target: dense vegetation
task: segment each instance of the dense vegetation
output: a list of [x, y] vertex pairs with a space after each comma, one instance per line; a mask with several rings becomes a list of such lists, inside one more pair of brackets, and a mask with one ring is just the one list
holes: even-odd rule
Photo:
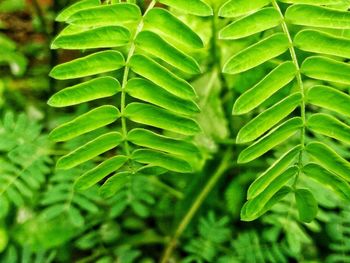
[[350, 262], [350, 94], [350, 0], [127, 0], [76, 0], [1, 0], [0, 7], [0, 262], [11, 263], [77, 262], [120, 263], [216, 262], [221, 263], [248, 262]]

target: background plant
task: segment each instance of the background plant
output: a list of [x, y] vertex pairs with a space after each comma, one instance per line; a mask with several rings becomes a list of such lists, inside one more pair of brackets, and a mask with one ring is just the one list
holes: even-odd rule
[[[348, 256], [348, 142], [348, 58], [349, 2], [345, 0], [311, 1], [256, 1], [247, 5], [247, 1], [102, 1], [87, 0], [83, 1], [4, 1], [0, 3], [1, 31], [0, 41], [1, 51], [0, 84], [1, 96], [0, 151], [1, 155], [0, 234], [1, 262], [284, 262], [297, 261], [348, 262]], [[338, 156], [329, 160], [329, 152]], [[243, 205], [248, 191], [248, 201]]]

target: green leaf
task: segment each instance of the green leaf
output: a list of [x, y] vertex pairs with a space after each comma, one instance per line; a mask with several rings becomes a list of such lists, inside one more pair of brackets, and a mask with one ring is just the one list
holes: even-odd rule
[[286, 61], [278, 66], [274, 69], [259, 82], [253, 87], [242, 94], [236, 101], [233, 108], [233, 114], [244, 114], [249, 112], [254, 109], [260, 105], [271, 96], [294, 79], [297, 71], [294, 63], [290, 61]]
[[56, 66], [50, 71], [50, 76], [56, 79], [61, 79], [59, 80], [67, 79], [71, 79], [84, 77], [107, 72], [119, 69], [125, 65], [125, 61], [123, 56], [120, 52], [116, 51], [109, 50], [99, 52], [80, 58]]
[[92, 169], [88, 171], [82, 175], [76, 180], [75, 185], [75, 189], [80, 190], [85, 190], [96, 184], [110, 174], [116, 171], [125, 164], [128, 159], [128, 157], [119, 155], [108, 159]]
[[78, 2], [77, 2], [66, 8], [57, 16], [55, 20], [59, 22], [63, 22], [65, 21], [72, 15], [78, 11], [89, 8], [97, 6], [101, 5], [100, 4], [100, 0], [83, 0]]
[[275, 27], [280, 24], [281, 20], [281, 16], [275, 8], [269, 7], [270, 8], [265, 8], [258, 11], [250, 15], [244, 17], [235, 21], [222, 29], [219, 33], [219, 39], [229, 39], [233, 40], [238, 39], [252, 35], [266, 30]]
[[293, 162], [299, 154], [301, 150], [301, 146], [299, 145], [290, 150], [286, 153], [284, 154], [270, 166], [268, 170], [267, 170], [256, 179], [250, 186], [248, 190], [247, 200], [248, 199], [249, 200], [254, 198], [266, 189], [275, 179], [277, 177], [287, 169]]
[[153, 8], [148, 12], [144, 18], [144, 24], [145, 28], [155, 32], [155, 33], [159, 33], [174, 41], [182, 44], [188, 47], [195, 48], [203, 48], [203, 43], [200, 37], [189, 27], [180, 20], [173, 15], [168, 11], [164, 9], [158, 8]]
[[111, 177], [100, 187], [99, 191], [100, 195], [104, 198], [108, 198], [111, 197], [126, 186], [130, 181], [132, 176], [136, 176], [135, 175], [130, 173], [131, 172], [121, 172], [116, 174]]
[[350, 163], [328, 146], [322, 143], [312, 142], [307, 145], [305, 149], [317, 162], [321, 166], [350, 182]]
[[109, 132], [111, 133], [104, 134], [80, 147], [67, 155], [60, 158], [57, 163], [57, 169], [68, 169], [72, 168], [93, 158], [105, 152], [114, 148], [120, 144], [123, 140], [123, 136], [118, 132]]
[[316, 217], [318, 209], [318, 205], [313, 195], [309, 190], [305, 189], [297, 189], [295, 192], [295, 198], [297, 207], [299, 214], [299, 219], [303, 222], [309, 223]]
[[193, 144], [189, 142], [182, 140], [175, 139], [161, 135], [155, 133], [144, 129], [137, 128], [130, 131], [127, 136], [127, 140], [139, 146], [145, 147], [173, 154], [175, 155], [186, 156], [193, 158], [194, 156], [199, 155], [199, 151], [197, 147]]
[[303, 63], [301, 67], [301, 72], [305, 75], [311, 78], [319, 79], [319, 80], [335, 82], [350, 85], [350, 65], [347, 63], [337, 61], [332, 59], [319, 56], [314, 56], [306, 59]]
[[116, 107], [109, 105], [105, 105], [92, 110], [54, 129], [50, 134], [50, 138], [56, 142], [61, 141], [66, 141], [81, 135], [112, 123], [117, 120], [120, 116], [120, 111]]
[[312, 104], [350, 117], [350, 96], [340, 91], [330, 87], [318, 85], [314, 86], [308, 91], [307, 96], [308, 101]]
[[301, 118], [295, 117], [283, 123], [271, 131], [252, 145], [242, 151], [239, 155], [238, 159], [238, 163], [246, 163], [251, 161], [259, 157], [286, 140], [293, 135], [303, 126], [303, 122]]
[[126, 3], [117, 3], [119, 4], [105, 5], [100, 6], [82, 10], [79, 11], [70, 16], [67, 22], [71, 24], [87, 27], [95, 27], [104, 26], [119, 25], [128, 23], [133, 22], [138, 22], [141, 18], [141, 12], [138, 6], [134, 4]]
[[323, 168], [318, 165], [313, 163], [310, 163], [303, 167], [303, 172], [308, 176], [320, 182], [321, 184], [329, 186], [342, 198], [345, 200], [349, 200], [350, 198], [350, 186], [346, 181]]
[[111, 77], [101, 77], [70, 87], [66, 88], [60, 91], [55, 94], [49, 99], [48, 104], [53, 107], [64, 107], [78, 104], [90, 101], [101, 98], [113, 96], [114, 95], [121, 91], [121, 87], [119, 81]]
[[186, 13], [187, 13], [199, 16], [209, 16], [213, 15], [213, 11], [211, 7], [205, 2], [201, 0], [190, 0], [192, 1], [184, 0], [159, 0], [159, 2], [171, 7], [175, 8]]
[[137, 150], [135, 150], [132, 154], [132, 159], [137, 162], [144, 164], [150, 164], [154, 166], [157, 166], [168, 169], [168, 170], [180, 173], [188, 173], [192, 172], [192, 168], [186, 161], [164, 153], [156, 151], [141, 149]]
[[350, 58], [350, 39], [343, 38], [334, 36], [330, 34], [324, 32], [313, 30], [302, 30], [295, 36], [294, 41], [294, 45], [300, 49], [305, 51], [317, 53], [324, 54], [332, 55], [346, 58]]
[[136, 47], [156, 57], [161, 59], [167, 63], [185, 72], [192, 74], [199, 74], [201, 71], [199, 66], [197, 62], [191, 57], [182, 52], [173, 46], [169, 44], [158, 35], [150, 31], [141, 31], [137, 36], [135, 43]]
[[129, 80], [126, 86], [126, 91], [129, 95], [133, 97], [156, 105], [177, 113], [182, 114], [188, 115], [192, 115], [200, 111], [198, 106], [195, 102], [182, 99], [177, 97], [151, 82], [144, 79], [134, 78]]
[[193, 120], [185, 117], [178, 116], [166, 110], [159, 108], [155, 106], [141, 103], [130, 103], [126, 108], [124, 112], [125, 116], [129, 119], [135, 122], [155, 127], [174, 132], [185, 135], [194, 135], [196, 134], [201, 130], [197, 123]]
[[252, 221], [258, 218], [264, 214], [268, 211], [277, 203], [282, 200], [285, 196], [291, 192], [292, 192], [292, 188], [288, 186], [283, 186], [282, 188], [275, 193], [259, 212], [252, 214], [247, 214], [247, 208], [250, 204], [250, 200], [247, 201], [243, 206], [241, 210], [241, 214], [240, 216], [242, 221]]
[[156, 62], [154, 60], [142, 55], [134, 55], [130, 60], [129, 64], [132, 70], [136, 73], [150, 80], [156, 84], [163, 88], [169, 92], [181, 98], [186, 99], [192, 99], [196, 97], [196, 94], [193, 88], [189, 83], [182, 79], [178, 77], [167, 69]]
[[244, 126], [242, 127], [237, 136], [236, 141], [238, 143], [246, 143], [255, 140], [271, 128], [276, 124], [286, 117], [300, 104], [302, 97], [300, 93], [295, 93], [290, 95], [278, 103], [266, 110], [261, 113], [256, 117], [250, 121]]
[[319, 114], [313, 114], [308, 120], [307, 124], [308, 128], [314, 132], [333, 138], [346, 143], [350, 144], [350, 127], [346, 124], [340, 121], [336, 118], [327, 114], [317, 113]]
[[306, 26], [317, 27], [331, 28], [340, 29], [350, 29], [350, 13], [346, 11], [346, 12], [324, 7], [310, 5], [300, 4], [296, 4], [298, 5], [293, 5], [288, 8], [285, 15], [286, 21], [293, 24]]
[[103, 48], [107, 48], [124, 46], [129, 42], [130, 38], [130, 32], [126, 28], [119, 26], [107, 26], [95, 28], [85, 31], [78, 33], [66, 35], [58, 35], [54, 40], [51, 45], [51, 49], [56, 49], [60, 48], [67, 49], [80, 49]]
[[248, 201], [244, 210], [245, 210], [245, 221], [249, 221], [254, 220], [261, 211], [263, 211], [265, 206], [269, 201], [282, 187], [286, 185], [291, 178], [295, 177], [298, 172], [298, 168], [295, 166], [289, 168], [274, 179], [274, 180], [266, 187], [267, 188], [254, 198]]
[[226, 63], [223, 68], [223, 73], [235, 74], [243, 72], [255, 67], [267, 61], [280, 55], [286, 51], [289, 47], [289, 43], [288, 39], [285, 34], [281, 33], [276, 33], [241, 51], [230, 58]]
[[219, 11], [219, 16], [224, 17], [238, 17], [246, 14], [251, 13], [269, 4], [270, 4], [270, 0], [256, 0], [252, 1], [242, 0], [229, 0], [222, 5]]

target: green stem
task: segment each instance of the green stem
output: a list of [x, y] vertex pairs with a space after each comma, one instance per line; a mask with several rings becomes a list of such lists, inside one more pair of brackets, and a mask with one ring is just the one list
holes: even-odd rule
[[[300, 144], [304, 150], [305, 145], [305, 127], [306, 123], [305, 108], [305, 91], [300, 71], [300, 67], [298, 61], [291, 36], [283, 15], [279, 6], [276, 1], [277, 0], [272, 0], [272, 4], [274, 8], [278, 11], [282, 20], [281, 24], [283, 32], [284, 32], [287, 37], [289, 41], [289, 51], [293, 62], [297, 70], [297, 72], [296, 77], [300, 92], [302, 97], [300, 106], [301, 110], [301, 116], [303, 123], [301, 130], [300, 140]], [[298, 179], [302, 169], [303, 164], [302, 161], [303, 154], [303, 150], [301, 150], [299, 156], [298, 163], [299, 171], [296, 176], [293, 184], [293, 188], [295, 189]]]
[[225, 153], [218, 168], [214, 174], [197, 197], [192, 205], [179, 224], [173, 236], [168, 243], [164, 251], [163, 256], [160, 262], [163, 263], [168, 263], [171, 255], [173, 251], [176, 246], [177, 241], [184, 231], [197, 211], [205, 200], [208, 195], [221, 177], [226, 171], [230, 165], [229, 162], [232, 157], [231, 149], [228, 149]]
[[142, 30], [144, 25], [144, 20], [143, 22], [144, 17], [154, 6], [156, 2], [156, 1], [153, 0], [149, 5], [137, 27], [136, 31], [133, 37], [131, 44], [130, 49], [127, 56], [125, 69], [123, 75], [121, 91], [121, 106], [120, 110], [121, 114], [122, 134], [124, 138], [124, 142], [125, 154], [130, 157], [130, 151], [128, 141], [126, 140], [127, 134], [127, 130], [126, 119], [124, 115], [124, 112], [126, 104], [126, 93], [125, 89], [128, 81], [129, 71], [130, 73], [130, 68], [128, 65], [131, 58], [134, 54], [135, 50], [135, 40], [137, 36]]

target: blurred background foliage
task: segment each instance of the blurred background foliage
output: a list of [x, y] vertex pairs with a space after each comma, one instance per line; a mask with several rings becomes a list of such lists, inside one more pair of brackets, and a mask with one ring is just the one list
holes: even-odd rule
[[[49, 49], [50, 42], [61, 28], [54, 20], [58, 12], [75, 1], [65, 0], [0, 0], [0, 214], [0, 262], [8, 263], [89, 262], [149, 263], [158, 262], [163, 250], [178, 226], [193, 208], [204, 189], [207, 195], [199, 204], [182, 233], [174, 240], [177, 246], [171, 257], [174, 262], [213, 262], [222, 263], [245, 262], [350, 262], [350, 214], [349, 205], [342, 202], [330, 191], [312, 181], [307, 183], [320, 201], [320, 211], [316, 220], [308, 224], [298, 222], [293, 200], [287, 200], [275, 206], [272, 211], [252, 223], [244, 223], [239, 220], [239, 212], [244, 201], [247, 188], [253, 179], [270, 164], [274, 158], [256, 161], [240, 167], [234, 162], [240, 149], [233, 143], [233, 139], [245, 120], [240, 117], [231, 117], [231, 111], [234, 100], [245, 90], [264, 76], [274, 65], [270, 62], [236, 77], [220, 74], [221, 67], [226, 58], [261, 38], [259, 34], [239, 41], [218, 42], [216, 34], [228, 22], [215, 16], [210, 18], [199, 18], [178, 13], [178, 17], [190, 25], [203, 39], [207, 48], [196, 54], [204, 73], [200, 76], [189, 80], [197, 91], [202, 112], [197, 116], [204, 132], [195, 138], [206, 157], [202, 164], [203, 170], [192, 175], [134, 177], [131, 188], [121, 191], [110, 199], [100, 199], [95, 188], [82, 192], [75, 192], [73, 184], [75, 179], [81, 172], [79, 168], [66, 171], [56, 171], [54, 164], [58, 156], [68, 152], [81, 142], [81, 138], [65, 144], [52, 144], [46, 135], [53, 127], [87, 110], [84, 105], [73, 111], [54, 111], [46, 105], [47, 98], [64, 85], [49, 78], [48, 73], [54, 65], [78, 57], [80, 53], [73, 51], [57, 51]], [[216, 174], [218, 179], [211, 189], [207, 187], [207, 182]], [[210, 0], [216, 13], [223, 0]], [[135, 1], [142, 7], [147, 6], [147, 1]], [[283, 90], [275, 96], [284, 96]], [[274, 104], [274, 97], [268, 103]]]

